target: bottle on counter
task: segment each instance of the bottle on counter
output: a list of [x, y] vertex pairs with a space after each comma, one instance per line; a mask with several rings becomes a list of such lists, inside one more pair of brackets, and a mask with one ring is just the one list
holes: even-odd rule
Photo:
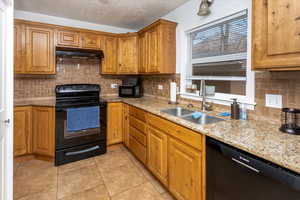
[[237, 99], [233, 99], [233, 103], [231, 105], [231, 119], [240, 119], [240, 108], [238, 102], [237, 104]]
[[248, 118], [247, 108], [245, 104], [241, 104], [240, 109], [240, 119], [245, 120], [249, 119]]

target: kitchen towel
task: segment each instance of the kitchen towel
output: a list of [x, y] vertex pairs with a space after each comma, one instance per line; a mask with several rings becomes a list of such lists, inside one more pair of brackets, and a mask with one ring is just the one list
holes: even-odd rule
[[170, 85], [170, 102], [172, 103], [176, 103], [177, 101], [176, 97], [177, 95], [177, 86], [176, 82], [171, 82]]
[[67, 109], [67, 128], [68, 132], [74, 132], [92, 128], [99, 128], [100, 126], [100, 110], [99, 106], [94, 106], [92, 107], [91, 107], [71, 108]]

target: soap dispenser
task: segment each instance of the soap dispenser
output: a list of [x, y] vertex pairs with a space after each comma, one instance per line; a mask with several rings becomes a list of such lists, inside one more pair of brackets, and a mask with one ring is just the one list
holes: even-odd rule
[[231, 119], [236, 119], [234, 120], [240, 119], [240, 108], [238, 102], [237, 104], [237, 99], [233, 99], [233, 103], [231, 105]]

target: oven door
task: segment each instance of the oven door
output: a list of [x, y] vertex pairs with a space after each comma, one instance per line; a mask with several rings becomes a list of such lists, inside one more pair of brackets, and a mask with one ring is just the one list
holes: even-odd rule
[[135, 95], [135, 93], [134, 86], [120, 86], [119, 89], [119, 96], [122, 97], [134, 97]]
[[[66, 106], [57, 106], [56, 109], [56, 150], [60, 150], [63, 149], [77, 146], [92, 143], [101, 140], [106, 140], [106, 105], [98, 104], [86, 104], [88, 105]], [[100, 127], [96, 128], [91, 128], [75, 131], [69, 131], [67, 126], [68, 116], [67, 111], [68, 113], [68, 109], [73, 108], [83, 108], [96, 107], [94, 106], [99, 106], [99, 111], [100, 111], [99, 115]]]

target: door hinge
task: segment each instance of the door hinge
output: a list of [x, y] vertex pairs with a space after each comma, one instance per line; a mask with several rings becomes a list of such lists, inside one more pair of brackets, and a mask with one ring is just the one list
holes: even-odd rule
[[10, 124], [10, 119], [7, 119], [3, 121], [5, 124]]

